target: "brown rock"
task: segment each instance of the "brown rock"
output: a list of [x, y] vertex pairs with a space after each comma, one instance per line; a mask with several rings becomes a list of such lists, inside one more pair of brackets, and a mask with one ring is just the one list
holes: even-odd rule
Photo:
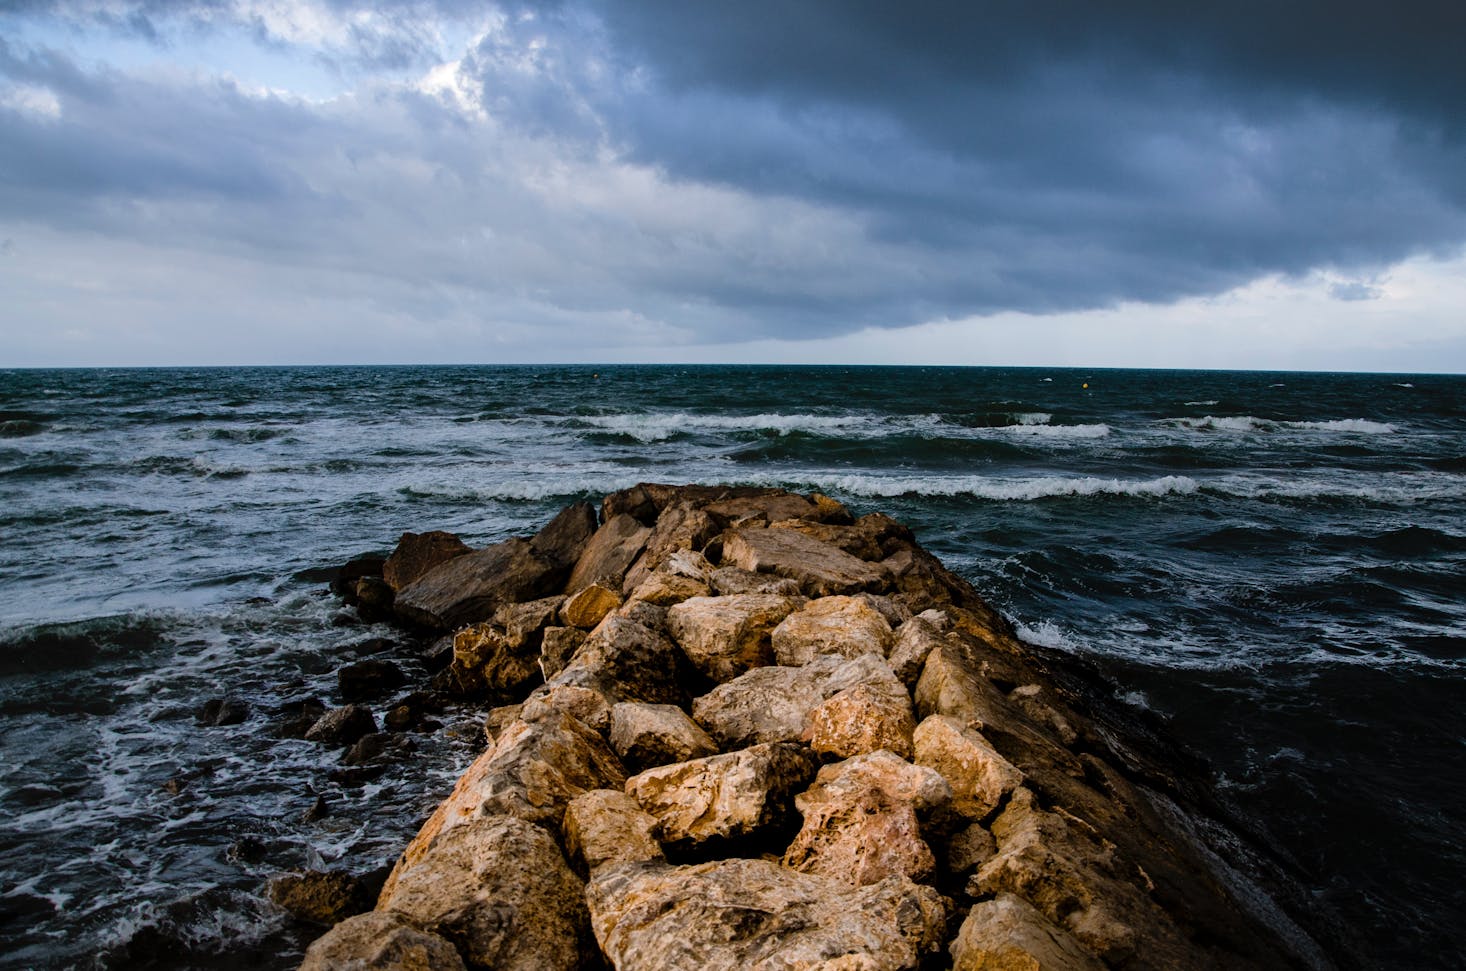
[[647, 541], [644, 552], [628, 572], [622, 592], [628, 594], [643, 582], [650, 573], [663, 567], [677, 551], [698, 551], [721, 530], [721, 525], [705, 511], [688, 502], [678, 502], [662, 511]]
[[299, 920], [329, 927], [351, 916], [371, 910], [381, 882], [380, 873], [374, 881], [368, 876], [355, 875], [341, 871], [308, 871], [278, 875], [270, 880], [266, 891], [270, 900]]
[[832, 545], [791, 530], [741, 527], [728, 531], [723, 540], [723, 563], [754, 572], [774, 574], [796, 580], [805, 594], [813, 597], [881, 590], [890, 581], [886, 570], [878, 565], [865, 562]]
[[631, 599], [668, 607], [695, 597], [708, 597], [711, 591], [708, 585], [700, 580], [658, 569], [647, 574], [631, 593]]
[[915, 763], [937, 770], [953, 789], [953, 809], [969, 819], [980, 820], [992, 813], [1009, 793], [1022, 784], [1023, 775], [997, 752], [977, 730], [956, 719], [934, 714], [923, 721], [914, 731]]
[[709, 503], [703, 509], [725, 525], [754, 519], [769, 523], [783, 520], [812, 519], [819, 517], [819, 508], [815, 503], [798, 495], [776, 491], [765, 494], [735, 497]]
[[946, 849], [946, 858], [947, 870], [951, 875], [959, 877], [973, 873], [996, 854], [996, 841], [992, 834], [979, 823], [973, 823], [948, 838]]
[[571, 573], [565, 589], [572, 596], [591, 583], [602, 582], [609, 589], [616, 590], [620, 588], [627, 570], [640, 554], [651, 531], [630, 515], [619, 514], [607, 519], [586, 545]]
[[540, 666], [543, 676], [548, 680], [560, 673], [568, 664], [587, 636], [587, 632], [575, 627], [549, 627], [543, 632], [541, 645]]
[[339, 691], [344, 701], [351, 702], [362, 701], [378, 697], [405, 683], [406, 676], [399, 666], [390, 660], [378, 658], [371, 658], [341, 666], [337, 672]]
[[660, 861], [664, 859], [661, 847], [655, 836], [656, 819], [641, 809], [634, 799], [619, 790], [594, 790], [578, 796], [569, 803], [564, 817], [563, 832], [566, 850], [571, 860], [589, 872], [604, 864], [622, 862]]
[[558, 846], [544, 829], [509, 815], [486, 816], [437, 836], [417, 864], [400, 869], [390, 893], [385, 893], [380, 905], [453, 942], [472, 967], [527, 971], [579, 968], [583, 957], [588, 957], [588, 917], [583, 900], [583, 884], [570, 870]]
[[736, 752], [652, 768], [628, 779], [624, 790], [658, 821], [657, 835], [663, 842], [699, 844], [708, 840], [741, 837], [783, 826], [788, 820], [791, 796], [812, 779], [818, 762], [805, 747], [786, 743], [753, 746]]
[[978, 673], [978, 669], [966, 658], [960, 646], [944, 641], [929, 652], [914, 693], [918, 714], [923, 717], [936, 714], [952, 717], [980, 729], [989, 725], [1001, 725], [1011, 720], [1004, 697], [998, 689]]
[[689, 660], [705, 675], [717, 681], [727, 681], [753, 668], [773, 663], [770, 633], [785, 617], [804, 604], [801, 598], [762, 594], [744, 594], [735, 596], [693, 598], [674, 605], [668, 610], [667, 625], [670, 633]]
[[810, 520], [790, 519], [770, 523], [775, 528], [791, 529], [810, 537], [837, 547], [858, 558], [869, 561], [879, 561], [884, 557], [879, 544], [867, 531], [861, 530], [850, 524], [840, 525]]
[[450, 942], [441, 936], [423, 930], [397, 913], [374, 910], [343, 921], [313, 943], [306, 952], [299, 971], [466, 971], [462, 958]]
[[404, 620], [438, 630], [446, 630], [489, 619], [501, 605], [535, 599], [552, 594], [563, 575], [557, 566], [525, 540], [513, 539], [487, 548], [458, 556], [430, 570], [400, 591], [395, 599], [395, 610]]
[[453, 636], [453, 658], [450, 671], [460, 692], [468, 695], [487, 691], [491, 696], [507, 701], [521, 696], [542, 679], [538, 648], [523, 644], [516, 649], [503, 629], [493, 624], [483, 623], [460, 629]]
[[836, 693], [811, 711], [802, 738], [819, 754], [847, 758], [881, 750], [889, 751], [907, 760], [913, 755], [913, 733], [916, 727], [910, 696], [901, 684], [882, 681], [858, 685]]
[[1026, 902], [1013, 894], [1001, 893], [994, 899], [978, 903], [970, 911], [950, 949], [953, 959], [953, 971], [1083, 971], [1103, 971], [1104, 966], [1082, 948], [1069, 933], [1056, 926]]
[[909, 687], [915, 688], [927, 658], [933, 650], [943, 642], [942, 632], [925, 614], [908, 619], [895, 633], [895, 639], [889, 655], [889, 661], [893, 671], [900, 680]]
[[566, 507], [530, 541], [533, 547], [562, 570], [568, 571], [577, 563], [586, 545], [598, 528], [595, 508], [589, 502], [579, 502]]
[[609, 738], [610, 744], [627, 768], [633, 772], [674, 762], [681, 762], [717, 754], [718, 750], [711, 737], [679, 708], [673, 705], [654, 705], [639, 703], [620, 703], [611, 708]]
[[574, 677], [577, 683], [597, 685], [610, 699], [621, 701], [639, 701], [657, 704], [680, 704], [686, 701], [681, 675], [682, 655], [671, 642], [658, 631], [629, 618], [612, 614], [604, 619], [588, 636], [565, 669], [551, 683]]
[[316, 721], [305, 734], [304, 739], [333, 747], [349, 746], [364, 736], [377, 731], [376, 721], [370, 709], [359, 703], [329, 710]]
[[601, 622], [604, 617], [620, 607], [623, 601], [621, 595], [600, 583], [592, 583], [582, 588], [566, 600], [561, 610], [560, 616], [563, 623], [571, 627], [583, 628], [589, 630]]
[[838, 654], [849, 659], [869, 652], [885, 658], [892, 640], [892, 630], [887, 620], [867, 601], [849, 596], [827, 596], [810, 602], [784, 619], [771, 633], [771, 642], [777, 664], [799, 667], [821, 654]]
[[709, 582], [715, 594], [721, 596], [744, 594], [769, 594], [785, 596], [800, 596], [800, 585], [794, 580], [769, 574], [760, 574], [733, 566], [724, 566], [712, 571], [709, 575]]
[[753, 858], [728, 860], [678, 867], [653, 864], [618, 864], [600, 868], [586, 888], [594, 931], [604, 953], [619, 971], [885, 971], [914, 968], [942, 945], [947, 905], [936, 891], [897, 877], [862, 889]]
[[570, 683], [551, 683], [538, 689], [527, 699], [522, 707], [521, 714], [524, 719], [532, 721], [541, 716], [543, 708], [555, 709], [571, 716], [602, 736], [606, 736], [611, 724], [611, 701], [597, 688]]
[[382, 566], [381, 577], [394, 592], [399, 592], [434, 568], [458, 556], [471, 552], [470, 548], [455, 535], [442, 531], [432, 531], [420, 534], [408, 532], [403, 533], [395, 549]]
[[506, 604], [498, 608], [493, 615], [493, 623], [501, 628], [510, 646], [518, 653], [538, 653], [544, 630], [554, 623], [565, 600], [563, 596], [555, 595], [531, 601]]

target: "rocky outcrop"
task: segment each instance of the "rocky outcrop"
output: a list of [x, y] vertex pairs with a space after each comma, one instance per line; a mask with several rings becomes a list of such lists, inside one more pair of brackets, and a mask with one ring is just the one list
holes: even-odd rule
[[[774, 490], [645, 484], [605, 497], [599, 519], [585, 502], [569, 508], [537, 535], [469, 552], [445, 534], [405, 535], [379, 583], [401, 619], [447, 633], [450, 658], [434, 684], [497, 705], [484, 721], [490, 744], [404, 850], [370, 913], [346, 919], [311, 947], [303, 967], [415, 968], [826, 969], [992, 968], [1255, 968], [1328, 966], [1306, 934], [1234, 863], [1238, 838], [1205, 812], [1205, 790], [1132, 737], [1055, 657], [1020, 641], [1008, 623], [886, 515], [853, 516], [835, 500]], [[311, 736], [332, 744], [375, 729], [369, 709], [359, 706], [322, 715]]]

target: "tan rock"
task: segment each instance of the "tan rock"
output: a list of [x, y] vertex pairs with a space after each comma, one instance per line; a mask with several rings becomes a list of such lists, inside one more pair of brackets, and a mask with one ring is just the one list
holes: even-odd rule
[[471, 548], [462, 542], [456, 535], [442, 531], [432, 531], [420, 534], [408, 532], [403, 533], [393, 553], [386, 560], [382, 569], [382, 578], [394, 592], [401, 590], [434, 568], [458, 556], [471, 552]]
[[939, 714], [924, 719], [917, 727], [914, 735], [915, 763], [935, 769], [953, 787], [953, 809], [969, 819], [980, 820], [991, 814], [1008, 794], [1022, 784], [1023, 774], [1003, 758], [977, 730], [956, 719]]
[[471, 967], [529, 971], [579, 968], [582, 958], [589, 956], [588, 918], [583, 899], [583, 884], [570, 870], [558, 846], [543, 828], [511, 816], [500, 815], [481, 818], [437, 836], [417, 864], [401, 869], [390, 893], [384, 895], [380, 905], [453, 942]]
[[997, 853], [996, 841], [990, 832], [979, 823], [973, 823], [949, 837], [946, 846], [947, 873], [959, 877], [974, 873]]
[[708, 585], [700, 580], [658, 569], [648, 574], [630, 595], [632, 599], [668, 607], [695, 597], [708, 597], [711, 591]]
[[837, 547], [858, 558], [869, 561], [879, 561], [884, 557], [878, 542], [874, 541], [870, 534], [857, 528], [851, 524], [838, 525], [810, 520], [790, 519], [770, 523], [773, 528], [791, 529], [810, 537]]
[[543, 631], [539, 663], [542, 673], [546, 680], [553, 678], [565, 668], [586, 639], [587, 631], [574, 627], [548, 627]]
[[566, 667], [548, 683], [592, 683], [613, 700], [679, 704], [686, 702], [681, 672], [684, 661], [681, 652], [659, 631], [627, 617], [613, 614], [604, 619], [589, 635]]
[[914, 698], [919, 716], [939, 714], [955, 718], [980, 729], [989, 725], [1002, 725], [1012, 720], [1003, 694], [990, 682], [979, 673], [979, 669], [966, 658], [960, 646], [945, 640], [930, 651], [914, 692]]
[[538, 652], [544, 630], [554, 623], [565, 598], [559, 594], [527, 602], [504, 604], [496, 610], [492, 619], [494, 624], [501, 628], [510, 645], [518, 651]]
[[836, 693], [811, 710], [802, 738], [819, 754], [846, 758], [886, 749], [907, 760], [913, 755], [913, 735], [916, 725], [910, 696], [902, 685], [882, 681], [858, 685]]
[[483, 549], [454, 557], [428, 571], [398, 592], [393, 608], [404, 620], [438, 630], [448, 630], [489, 619], [503, 604], [527, 601], [553, 594], [563, 574], [556, 564], [523, 539], [513, 539]]
[[723, 544], [723, 563], [758, 573], [770, 573], [796, 580], [805, 594], [814, 597], [855, 593], [867, 590], [879, 592], [890, 581], [886, 570], [878, 565], [865, 562], [832, 545], [791, 530], [739, 527], [725, 534]]
[[619, 593], [598, 582], [586, 585], [566, 600], [560, 612], [561, 621], [567, 626], [586, 629], [594, 628], [598, 624], [609, 614], [621, 606], [624, 601]]
[[608, 589], [619, 590], [627, 570], [640, 554], [651, 531], [630, 515], [620, 514], [607, 519], [585, 546], [571, 573], [565, 589], [572, 596], [591, 583], [602, 582]]
[[619, 971], [892, 971], [914, 968], [942, 945], [946, 916], [946, 901], [932, 889], [897, 877], [862, 889], [815, 875], [799, 873], [763, 860], [733, 859], [680, 867], [623, 863], [599, 869], [586, 891], [595, 933], [603, 951]]
[[740, 594], [770, 594], [786, 596], [800, 596], [800, 585], [794, 580], [769, 574], [756, 573], [733, 566], [723, 566], [709, 573], [708, 578], [713, 591], [716, 595], [725, 596]]
[[589, 873], [605, 863], [656, 861], [664, 860], [661, 845], [654, 836], [657, 819], [641, 809], [634, 799], [619, 790], [594, 790], [575, 797], [567, 807], [563, 823], [563, 833], [566, 851], [572, 861]]
[[623, 591], [629, 595], [631, 590], [645, 581], [649, 573], [662, 568], [675, 553], [701, 550], [721, 529], [720, 524], [704, 510], [689, 502], [678, 502], [663, 510], [658, 517], [641, 556], [627, 572]]
[[902, 624], [895, 634], [894, 644], [889, 654], [889, 662], [896, 676], [909, 687], [915, 688], [927, 658], [934, 649], [943, 643], [943, 633], [925, 615], [914, 617]]
[[649, 769], [628, 779], [624, 790], [658, 821], [657, 835], [663, 842], [699, 844], [711, 839], [742, 837], [785, 824], [789, 816], [793, 793], [804, 788], [814, 775], [818, 762], [807, 748], [789, 743], [776, 743]]
[[673, 705], [654, 705], [634, 702], [617, 704], [610, 711], [609, 742], [629, 771], [638, 771], [655, 766], [701, 758], [717, 754], [718, 750], [712, 738], [681, 709]]
[[705, 675], [720, 682], [729, 680], [753, 668], [773, 663], [770, 631], [805, 602], [800, 598], [762, 594], [744, 594], [722, 597], [696, 597], [674, 605], [667, 612], [667, 627], [673, 638], [693, 665]]
[[1072, 935], [1055, 925], [1022, 899], [1012, 894], [1000, 893], [996, 898], [976, 904], [969, 913], [950, 949], [953, 959], [953, 971], [1103, 971], [1104, 966], [1081, 947]]
[[528, 721], [534, 721], [543, 715], [546, 708], [560, 711], [573, 717], [589, 728], [603, 736], [609, 731], [611, 723], [611, 702], [602, 691], [595, 687], [563, 682], [544, 685], [528, 697], [521, 708], [521, 719]]
[[885, 657], [893, 639], [889, 622], [868, 601], [848, 596], [827, 596], [811, 601], [785, 618], [771, 633], [770, 637], [776, 662], [781, 665], [800, 666], [822, 654], [837, 654], [850, 658], [869, 653]]
[[816, 492], [810, 494], [809, 499], [815, 505], [819, 521], [839, 525], [853, 523], [853, 518], [844, 505], [838, 501], [821, 493]]
[[765, 495], [737, 497], [709, 503], [704, 508], [706, 512], [723, 523], [734, 523], [751, 519], [757, 519], [767, 523], [793, 519], [814, 518], [819, 515], [819, 508], [814, 502], [797, 495], [775, 491]]
[[461, 629], [453, 635], [453, 657], [451, 669], [461, 687], [470, 690], [481, 687], [493, 696], [506, 699], [521, 696], [542, 679], [538, 644], [531, 648], [525, 643], [516, 650], [503, 628], [484, 622]]
[[452, 944], [440, 935], [422, 930], [398, 913], [385, 911], [372, 911], [342, 921], [309, 946], [299, 971], [466, 971], [462, 958]]

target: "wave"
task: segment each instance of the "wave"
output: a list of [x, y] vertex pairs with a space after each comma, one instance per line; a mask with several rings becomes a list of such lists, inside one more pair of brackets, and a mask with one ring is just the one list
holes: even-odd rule
[[1196, 493], [1200, 487], [1196, 480], [1185, 476], [1169, 476], [1140, 480], [1053, 476], [1014, 478], [996, 478], [977, 476], [880, 476], [852, 474], [821, 477], [811, 484], [814, 488], [856, 496], [889, 498], [912, 495], [935, 497], [968, 496], [979, 499], [998, 501], [1030, 501], [1050, 498], [1106, 495], [1150, 497]]
[[717, 415], [670, 412], [666, 413], [625, 413], [595, 416], [576, 416], [565, 423], [621, 436], [643, 443], [665, 442], [684, 435], [709, 432], [775, 434], [782, 437], [799, 434], [833, 438], [868, 439], [907, 435], [935, 438], [965, 438], [1007, 435], [1048, 439], [1094, 439], [1111, 434], [1108, 424], [1053, 425], [1051, 412], [1016, 412], [1003, 414], [997, 422], [973, 426], [955, 423], [939, 414], [896, 416], [862, 413], [827, 415], [808, 413], [762, 413], [751, 415]]
[[1208, 416], [1198, 418], [1185, 417], [1166, 419], [1160, 423], [1194, 431], [1216, 431], [1246, 433], [1270, 433], [1282, 430], [1316, 431], [1368, 435], [1391, 434], [1397, 431], [1396, 424], [1360, 419], [1348, 419], [1317, 421], [1295, 421], [1273, 420], [1249, 416]]

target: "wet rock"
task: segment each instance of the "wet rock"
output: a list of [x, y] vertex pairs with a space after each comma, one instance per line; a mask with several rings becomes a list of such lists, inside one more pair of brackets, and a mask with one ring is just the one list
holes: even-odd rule
[[664, 858], [661, 846], [655, 836], [656, 819], [641, 809], [634, 799], [619, 790], [594, 790], [575, 797], [567, 807], [563, 823], [563, 835], [567, 856], [586, 873], [606, 863], [625, 862], [660, 861]]
[[250, 709], [247, 703], [237, 699], [217, 698], [208, 700], [201, 706], [196, 715], [196, 723], [206, 726], [225, 726], [241, 724], [248, 718]]
[[954, 810], [971, 820], [982, 820], [992, 813], [1009, 793], [1023, 783], [1023, 774], [1001, 756], [977, 730], [956, 719], [934, 714], [922, 721], [914, 733], [915, 763], [935, 769], [952, 786]]
[[918, 814], [927, 815], [950, 800], [950, 789], [937, 773], [911, 764], [890, 752], [880, 751], [821, 768], [813, 786], [794, 798], [804, 824], [784, 855], [784, 865], [803, 872], [814, 873], [862, 887], [900, 875], [920, 882], [932, 874], [936, 860], [922, 834]]
[[602, 582], [608, 589], [619, 590], [627, 571], [642, 551], [651, 531], [630, 515], [620, 514], [611, 517], [601, 526], [587, 544], [571, 572], [565, 591], [572, 596], [591, 583]]
[[307, 871], [284, 874], [271, 878], [267, 888], [267, 897], [298, 920], [325, 926], [331, 926], [351, 916], [371, 910], [385, 874], [354, 875], [343, 871]]
[[362, 619], [368, 622], [386, 621], [392, 617], [395, 600], [394, 591], [379, 577], [364, 577], [355, 581], [349, 601], [354, 604]]
[[795, 580], [806, 595], [813, 597], [855, 593], [868, 590], [878, 592], [888, 583], [889, 575], [883, 567], [865, 562], [832, 545], [788, 529], [739, 527], [725, 533], [723, 543], [723, 563], [758, 573], [771, 573]]
[[893, 637], [889, 622], [866, 600], [844, 596], [830, 596], [814, 600], [787, 616], [770, 634], [776, 663], [788, 666], [804, 665], [821, 654], [836, 654], [849, 658], [871, 653], [886, 657]]
[[681, 709], [673, 705], [655, 705], [640, 703], [619, 703], [610, 710], [609, 742], [627, 768], [633, 772], [656, 766], [715, 755], [719, 751], [710, 736]]
[[405, 621], [438, 630], [447, 630], [489, 619], [504, 604], [528, 601], [553, 594], [565, 575], [559, 566], [525, 540], [513, 539], [478, 551], [458, 556], [430, 570], [397, 593], [395, 611]]
[[773, 663], [773, 654], [770, 636], [773, 629], [804, 602], [801, 598], [762, 594], [745, 594], [719, 597], [696, 597], [670, 607], [667, 616], [668, 630], [682, 651], [699, 671], [716, 681], [727, 681], [751, 669]]
[[589, 502], [579, 502], [566, 507], [531, 540], [531, 545], [560, 570], [567, 572], [573, 568], [583, 553], [587, 544], [598, 528], [595, 509]]
[[381, 577], [394, 592], [399, 592], [433, 569], [454, 558], [472, 552], [456, 535], [442, 531], [431, 531], [420, 534], [409, 532], [403, 533], [393, 553], [387, 559], [381, 569]]
[[324, 795], [317, 795], [311, 804], [300, 817], [302, 822], [314, 822], [328, 817], [331, 813], [330, 803]]
[[794, 580], [770, 574], [757, 573], [732, 566], [722, 566], [710, 572], [708, 578], [714, 594], [721, 596], [744, 594], [766, 594], [795, 597], [801, 595], [800, 585]]
[[540, 659], [539, 663], [543, 676], [547, 680], [553, 678], [566, 667], [587, 636], [587, 632], [576, 627], [547, 627], [542, 636]]
[[454, 658], [449, 670], [460, 693], [471, 696], [483, 692], [496, 699], [507, 699], [521, 696], [542, 679], [539, 646], [522, 642], [517, 647], [503, 628], [488, 622], [464, 628], [455, 633], [453, 640]]
[[604, 866], [595, 872], [586, 893], [595, 934], [605, 954], [619, 971], [741, 971], [747, 969], [890, 971], [913, 969], [941, 946], [946, 916], [945, 900], [932, 889], [897, 878], [859, 889], [815, 875], [799, 873], [764, 860], [732, 859], [690, 866], [625, 863]]
[[272, 732], [279, 738], [304, 738], [309, 731], [328, 710], [327, 704], [313, 697], [285, 703], [277, 710]]
[[389, 660], [372, 658], [344, 665], [337, 671], [339, 691], [343, 700], [349, 703], [372, 700], [406, 683], [406, 676], [398, 665]]
[[490, 815], [438, 835], [417, 864], [398, 869], [395, 884], [383, 893], [379, 909], [395, 912], [454, 943], [469, 966], [514, 971], [573, 971], [589, 956], [588, 922], [581, 881], [571, 872], [557, 844], [544, 829], [511, 816]]
[[809, 750], [795, 744], [778, 743], [649, 769], [626, 780], [625, 791], [658, 820], [657, 835], [663, 842], [697, 844], [708, 840], [738, 838], [787, 825], [792, 795], [805, 787], [817, 769], [817, 761]]
[[[356, 581], [370, 577], [381, 578], [385, 563], [385, 558], [375, 555], [364, 555], [351, 560], [339, 568], [327, 570], [331, 590], [337, 595], [349, 599], [354, 595]], [[314, 578], [314, 571], [308, 571], [302, 579]]]
[[383, 719], [383, 724], [386, 730], [394, 732], [404, 732], [423, 729], [429, 723], [428, 714], [439, 713], [443, 710], [443, 703], [441, 698], [428, 692], [413, 691], [392, 701]]
[[889, 663], [896, 676], [911, 689], [916, 686], [928, 657], [934, 649], [943, 643], [943, 633], [925, 614], [908, 619], [896, 632], [894, 642], [889, 654]]
[[413, 751], [413, 746], [410, 740], [400, 735], [385, 733], [373, 733], [361, 737], [342, 757], [341, 764], [349, 766], [358, 766], [381, 761], [405, 757]]
[[994, 899], [978, 903], [970, 911], [950, 949], [953, 960], [953, 971], [1000, 971], [1004, 969], [1061, 969], [1077, 971], [1102, 971], [1104, 966], [1082, 948], [1070, 934], [1055, 925], [1022, 899], [1012, 894], [1002, 893]]
[[318, 939], [307, 949], [299, 971], [467, 971], [455, 947], [443, 937], [423, 930], [400, 915], [390, 912], [374, 911], [346, 919]]
[[622, 605], [623, 599], [620, 594], [598, 582], [587, 585], [566, 600], [561, 610], [560, 619], [567, 626], [589, 630], [599, 624], [604, 618]]
[[913, 755], [913, 736], [916, 726], [911, 700], [904, 687], [895, 682], [880, 681], [858, 685], [838, 692], [811, 710], [802, 738], [818, 754], [845, 758], [886, 749], [907, 760]]
[[329, 710], [316, 720], [305, 734], [304, 739], [333, 747], [351, 746], [362, 737], [377, 731], [376, 721], [370, 709], [363, 705], [353, 704]]

